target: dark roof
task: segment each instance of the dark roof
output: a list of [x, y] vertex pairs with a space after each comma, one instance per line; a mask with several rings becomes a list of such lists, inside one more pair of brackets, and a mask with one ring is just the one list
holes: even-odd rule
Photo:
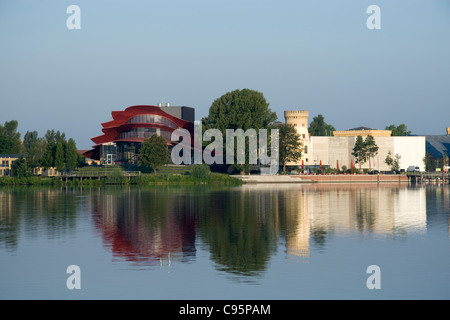
[[378, 130], [376, 129], [370, 128], [362, 126], [360, 127], [355, 128], [347, 130], [349, 131], [353, 131], [368, 130]]
[[450, 135], [427, 135], [425, 136], [426, 140], [426, 151], [436, 158], [442, 158], [444, 153], [448, 156], [450, 156]]
[[19, 158], [23, 157], [23, 155], [17, 154], [0, 154], [0, 158]]

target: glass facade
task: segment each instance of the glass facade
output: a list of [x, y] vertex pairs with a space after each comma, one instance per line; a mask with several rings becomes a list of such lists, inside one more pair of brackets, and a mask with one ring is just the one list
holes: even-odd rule
[[137, 164], [139, 152], [142, 144], [139, 142], [117, 142], [117, 161], [124, 163], [133, 164]]
[[105, 144], [101, 146], [101, 163], [105, 165], [111, 165], [115, 163], [117, 159], [117, 148], [116, 144], [112, 143], [108, 144]]
[[131, 124], [136, 123], [147, 123], [145, 124], [152, 123], [164, 125], [168, 127], [176, 129], [177, 125], [168, 119], [160, 116], [158, 115], [146, 114], [142, 114], [144, 115], [139, 115], [134, 117], [127, 121], [127, 123]]
[[118, 135], [117, 140], [135, 139], [138, 138], [147, 139], [149, 138], [155, 134], [157, 134], [163, 137], [170, 142], [171, 138], [171, 132], [166, 131], [158, 128], [133, 128], [133, 129], [122, 132]]

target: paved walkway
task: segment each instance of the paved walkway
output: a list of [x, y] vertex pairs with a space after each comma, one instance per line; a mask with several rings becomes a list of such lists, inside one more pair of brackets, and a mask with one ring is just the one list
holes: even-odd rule
[[235, 177], [242, 180], [245, 183], [310, 183], [314, 182], [310, 179], [304, 178], [300, 178], [299, 176], [295, 176], [283, 175], [236, 175]]
[[405, 175], [366, 175], [360, 174], [362, 175], [238, 175], [232, 176], [240, 179], [245, 183], [395, 183], [408, 183], [408, 177]]

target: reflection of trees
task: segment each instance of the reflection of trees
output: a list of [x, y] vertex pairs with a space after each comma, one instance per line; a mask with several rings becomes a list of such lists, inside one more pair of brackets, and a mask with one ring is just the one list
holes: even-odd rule
[[357, 230], [361, 232], [367, 231], [372, 232], [376, 218], [375, 213], [374, 207], [375, 203], [372, 198], [372, 190], [363, 190], [359, 189], [354, 192], [355, 197], [354, 201], [355, 209], [355, 219]]
[[43, 232], [51, 239], [58, 238], [76, 227], [77, 197], [77, 193], [69, 189], [65, 189], [28, 187], [17, 187], [9, 189], [0, 189], [0, 244], [12, 249], [17, 247], [21, 232], [24, 231], [27, 237], [36, 238]]
[[209, 203], [201, 212], [199, 229], [204, 242], [208, 244], [211, 252], [212, 259], [219, 265], [219, 269], [229, 272], [245, 275], [254, 275], [265, 269], [271, 254], [276, 249], [277, 233], [277, 216], [276, 199], [263, 192], [260, 193], [235, 189], [234, 191], [212, 192], [209, 197]]

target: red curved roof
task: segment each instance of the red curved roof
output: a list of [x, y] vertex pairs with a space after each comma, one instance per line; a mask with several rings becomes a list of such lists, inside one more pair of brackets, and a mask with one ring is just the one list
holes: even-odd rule
[[[103, 135], [98, 136], [91, 139], [97, 145], [115, 141], [115, 140], [119, 133], [134, 128], [142, 127], [155, 128], [160, 128], [173, 133], [174, 129], [160, 124], [142, 123], [134, 123], [130, 124], [126, 122], [135, 116], [149, 114], [158, 115], [167, 119], [174, 123], [179, 128], [183, 128], [193, 131], [193, 124], [190, 122], [171, 115], [163, 111], [160, 107], [148, 105], [137, 105], [126, 108], [124, 111], [113, 111], [111, 113], [113, 120], [108, 122], [102, 123], [103, 129], [102, 128]], [[143, 142], [143, 139], [139, 140]]]
[[[157, 115], [165, 118], [174, 123], [179, 128], [183, 128], [189, 130], [193, 135], [194, 124], [188, 121], [176, 117], [165, 112], [159, 106], [145, 105], [135, 105], [127, 108], [123, 111], [112, 111], [111, 113], [113, 120], [103, 123], [102, 124], [102, 135], [90, 139], [96, 144], [93, 149], [83, 153], [86, 157], [94, 159], [100, 158], [99, 157], [98, 147], [102, 144], [118, 141], [143, 142], [144, 138], [117, 139], [120, 133], [135, 128], [143, 127], [150, 128], [158, 128], [172, 133], [175, 129], [165, 125], [157, 123], [126, 123], [132, 118], [139, 115], [144, 115], [148, 114], [153, 115]], [[169, 140], [167, 144], [172, 144]]]

